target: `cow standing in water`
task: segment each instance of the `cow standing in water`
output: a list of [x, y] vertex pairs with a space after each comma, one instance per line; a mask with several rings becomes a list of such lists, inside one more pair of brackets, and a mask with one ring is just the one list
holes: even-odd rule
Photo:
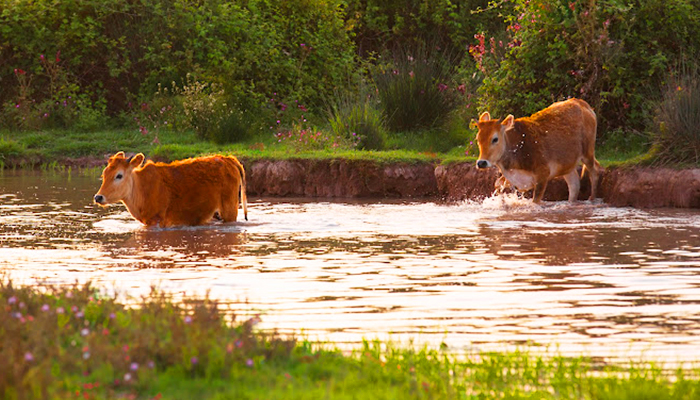
[[178, 161], [168, 164], [149, 161], [143, 164], [145, 156], [140, 153], [132, 157], [126, 158], [124, 152], [119, 152], [110, 158], [102, 174], [102, 185], [94, 198], [94, 202], [102, 206], [122, 201], [132, 216], [147, 226], [169, 227], [183, 225], [200, 225], [209, 223], [217, 213], [224, 222], [237, 221], [239, 200], [243, 207], [245, 219], [247, 220], [247, 205], [244, 167], [235, 157], [217, 155]]
[[565, 101], [555, 103], [529, 117], [514, 119], [513, 115], [508, 115], [504, 120], [493, 120], [488, 112], [484, 112], [479, 118], [477, 140], [480, 153], [477, 165], [479, 169], [497, 166], [507, 181], [519, 191], [533, 190], [533, 202], [540, 202], [546, 190], [548, 181], [562, 175], [567, 182], [570, 202], [577, 201], [581, 182], [576, 169], [581, 161], [584, 165], [581, 178], [587, 170], [590, 177], [591, 185], [590, 201], [595, 199], [600, 165], [594, 155], [597, 125], [595, 113], [585, 101], [578, 99], [570, 99]]

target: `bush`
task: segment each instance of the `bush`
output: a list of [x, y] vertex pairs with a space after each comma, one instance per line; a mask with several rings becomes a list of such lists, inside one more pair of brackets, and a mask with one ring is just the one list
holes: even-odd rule
[[279, 145], [285, 146], [296, 152], [312, 151], [317, 150], [343, 150], [356, 148], [358, 144], [358, 140], [355, 136], [350, 138], [315, 128], [302, 121], [303, 122], [294, 123], [291, 128], [279, 131], [275, 136]]
[[340, 95], [328, 113], [330, 129], [336, 136], [343, 137], [357, 142], [357, 148], [369, 150], [381, 150], [385, 148], [386, 134], [383, 115], [379, 109], [375, 99], [369, 95], [360, 94], [360, 96]]
[[[592, 105], [599, 117], [599, 137], [604, 137], [606, 131], [621, 128], [628, 131], [643, 130], [649, 125], [653, 107], [652, 99], [660, 95], [659, 89], [669, 70], [682, 56], [692, 59], [700, 54], [700, 6], [693, 0], [635, 0], [623, 3], [592, 0], [578, 1], [516, 0], [513, 14], [506, 17], [509, 46], [502, 62], [494, 68], [481, 72], [485, 78], [480, 89], [481, 107], [501, 116], [511, 113], [517, 116], [529, 115], [559, 100], [569, 97], [581, 97]], [[490, 54], [492, 48], [484, 51]]]
[[277, 92], [281, 99], [295, 98], [306, 104], [318, 104], [335, 91], [346, 88], [348, 75], [355, 75], [354, 48], [347, 34], [339, 1], [323, 0], [286, 1], [282, 0], [246, 0], [239, 2], [212, 0], [193, 2], [186, 0], [150, 0], [127, 2], [65, 0], [58, 4], [50, 0], [39, 0], [31, 2], [4, 2], [0, 14], [0, 103], [14, 105], [22, 95], [20, 84], [13, 77], [16, 68], [34, 76], [32, 97], [39, 103], [45, 99], [52, 99], [52, 93], [62, 93], [60, 81], [52, 81], [48, 70], [34, 61], [41, 55], [60, 54], [59, 72], [73, 85], [70, 95], [80, 94], [104, 103], [108, 116], [129, 110], [129, 105], [156, 93], [158, 84], [174, 81], [183, 86], [187, 73], [194, 73], [201, 81], [220, 84], [229, 102], [262, 101]]
[[[479, 31], [495, 31], [502, 27], [503, 23], [497, 12], [475, 12], [475, 11], [492, 7], [490, 0], [453, 1], [449, 0], [347, 0], [345, 9], [348, 29], [352, 29], [353, 37], [360, 55], [380, 54], [388, 50], [403, 46], [425, 45], [429, 43], [438, 44], [443, 48], [464, 49], [468, 44], [473, 33]], [[500, 2], [496, 8], [511, 7], [507, 2]]]
[[465, 93], [465, 85], [455, 82], [456, 68], [455, 58], [447, 51], [443, 51], [438, 47], [421, 45], [414, 50], [400, 49], [393, 54], [392, 62], [387, 66], [377, 66], [373, 75], [381, 105], [389, 129], [394, 132], [407, 131], [439, 127], [447, 121], [450, 115], [463, 101], [462, 97]]
[[700, 74], [697, 65], [678, 74], [665, 89], [663, 100], [658, 107], [655, 128], [654, 152], [657, 157], [657, 162], [679, 164], [700, 164]]

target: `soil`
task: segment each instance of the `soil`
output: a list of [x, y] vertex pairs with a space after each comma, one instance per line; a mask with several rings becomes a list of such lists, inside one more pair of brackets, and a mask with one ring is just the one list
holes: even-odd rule
[[[436, 165], [429, 163], [401, 163], [384, 165], [368, 161], [342, 160], [258, 160], [251, 162], [243, 161], [247, 171], [248, 191], [250, 195], [267, 196], [289, 196], [351, 198], [435, 198], [448, 201], [486, 198], [494, 193], [494, 184], [499, 175], [498, 169], [479, 170], [471, 163], [456, 163], [448, 165]], [[600, 175], [597, 195], [610, 205], [643, 208], [681, 207], [686, 208], [700, 208], [700, 169], [675, 170], [668, 168], [635, 168], [606, 169]], [[544, 197], [545, 201], [559, 201], [568, 199], [568, 188], [562, 177], [550, 181]], [[590, 194], [590, 183], [587, 176], [582, 179], [579, 200], [587, 199]]]

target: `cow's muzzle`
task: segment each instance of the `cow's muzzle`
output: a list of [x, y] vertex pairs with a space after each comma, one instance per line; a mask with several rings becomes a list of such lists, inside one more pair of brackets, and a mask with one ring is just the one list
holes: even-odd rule
[[478, 160], [477, 163], [477, 168], [481, 169], [490, 167], [491, 165], [491, 163], [489, 161], [485, 160]]
[[106, 203], [106, 200], [104, 196], [99, 194], [96, 194], [94, 197], [94, 202], [98, 204], [103, 205]]

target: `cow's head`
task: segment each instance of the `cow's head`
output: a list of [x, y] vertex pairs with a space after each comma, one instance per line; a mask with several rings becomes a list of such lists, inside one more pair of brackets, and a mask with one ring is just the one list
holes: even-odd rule
[[477, 168], [487, 168], [493, 166], [499, 161], [506, 150], [506, 143], [505, 132], [513, 127], [514, 121], [513, 115], [508, 115], [503, 121], [491, 119], [489, 112], [484, 112], [480, 117], [477, 124], [478, 128], [477, 141], [480, 153], [477, 163]]
[[101, 176], [102, 184], [98, 192], [94, 197], [95, 203], [104, 206], [109, 204], [118, 202], [130, 196], [133, 185], [133, 180], [132, 171], [141, 165], [144, 159], [144, 155], [140, 153], [132, 157], [126, 158], [124, 152], [121, 151], [109, 158], [108, 164]]

